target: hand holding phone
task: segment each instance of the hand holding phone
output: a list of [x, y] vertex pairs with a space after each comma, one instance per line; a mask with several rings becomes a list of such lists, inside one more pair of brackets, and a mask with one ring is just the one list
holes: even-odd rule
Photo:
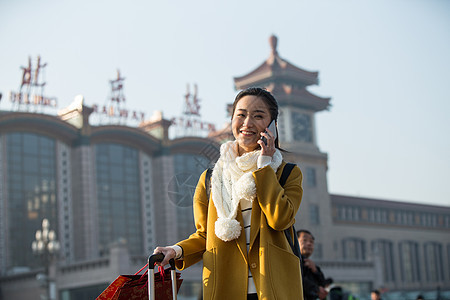
[[[276, 124], [275, 120], [271, 120], [273, 121], [269, 124], [268, 129], [273, 135], [273, 139], [276, 140], [277, 137]], [[261, 139], [267, 147], [267, 139], [263, 136], [262, 135]], [[266, 133], [268, 132], [266, 131], [265, 131]]]

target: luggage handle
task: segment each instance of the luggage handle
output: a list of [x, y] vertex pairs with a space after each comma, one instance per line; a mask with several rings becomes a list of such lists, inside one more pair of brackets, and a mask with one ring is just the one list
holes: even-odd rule
[[[148, 286], [149, 299], [152, 300], [156, 299], [155, 294], [155, 284], [154, 280], [155, 280], [154, 270], [155, 262], [161, 262], [164, 258], [164, 254], [162, 253], [158, 253], [156, 254], [150, 255], [148, 259], [148, 280], [149, 288]], [[177, 282], [176, 275], [175, 262], [172, 258], [169, 262], [171, 269], [172, 293], [172, 299], [175, 300], [177, 299]]]
[[[156, 254], [150, 255], [148, 259], [148, 263], [149, 269], [152, 269], [153, 271], [156, 262], [162, 262], [164, 258], [164, 254], [162, 253], [158, 253]], [[171, 267], [171, 270], [175, 270], [175, 263], [174, 259], [170, 259], [169, 263]]]

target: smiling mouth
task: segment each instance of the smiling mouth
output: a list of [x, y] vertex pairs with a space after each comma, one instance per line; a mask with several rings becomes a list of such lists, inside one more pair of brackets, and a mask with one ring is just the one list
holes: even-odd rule
[[240, 133], [245, 136], [250, 136], [255, 135], [255, 132], [251, 131], [241, 130]]

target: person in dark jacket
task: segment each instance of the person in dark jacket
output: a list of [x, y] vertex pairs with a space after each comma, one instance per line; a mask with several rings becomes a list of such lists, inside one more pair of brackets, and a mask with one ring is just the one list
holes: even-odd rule
[[319, 266], [318, 266], [309, 258], [313, 254], [314, 248], [314, 236], [307, 230], [298, 230], [297, 234], [303, 261], [302, 277], [304, 296], [305, 300], [325, 299], [328, 293], [325, 289], [326, 283], [324, 276]]

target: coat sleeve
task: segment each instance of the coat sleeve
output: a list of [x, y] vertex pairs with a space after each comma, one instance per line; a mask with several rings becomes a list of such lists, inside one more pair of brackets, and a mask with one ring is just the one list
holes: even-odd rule
[[193, 209], [196, 232], [191, 235], [186, 239], [176, 244], [183, 248], [183, 258], [176, 261], [176, 267], [181, 270], [182, 270], [196, 263], [201, 260], [206, 247], [207, 224], [208, 208], [208, 200], [206, 195], [205, 182], [206, 171], [201, 175], [196, 187], [193, 202]]
[[[257, 198], [262, 211], [266, 217], [269, 226], [274, 229], [279, 231], [287, 229], [294, 224], [296, 214], [301, 202], [303, 192], [302, 185], [302, 174], [300, 169], [297, 165], [293, 168], [284, 186], [280, 186], [276, 173], [269, 165], [254, 172], [253, 175], [255, 179]], [[284, 164], [280, 168], [278, 176], [280, 176]]]

